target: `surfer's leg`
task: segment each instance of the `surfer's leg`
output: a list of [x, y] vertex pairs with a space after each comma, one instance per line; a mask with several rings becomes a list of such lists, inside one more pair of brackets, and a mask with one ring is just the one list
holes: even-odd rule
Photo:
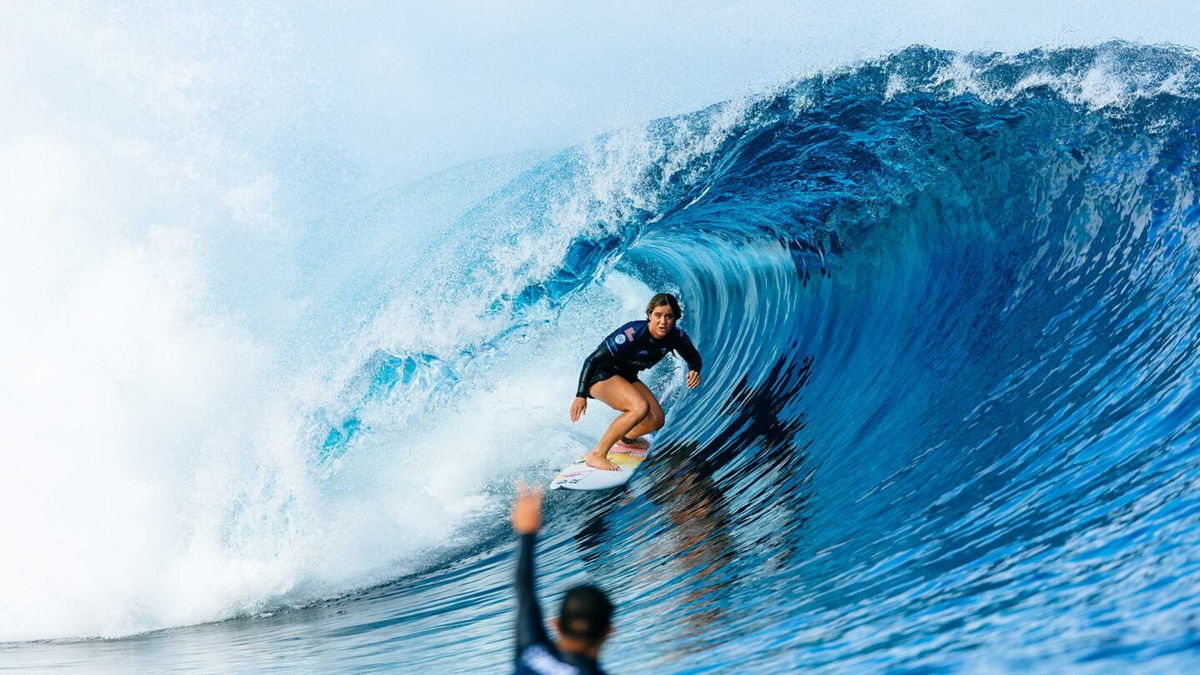
[[650, 412], [650, 407], [645, 398], [630, 382], [617, 374], [591, 386], [588, 393], [594, 398], [600, 400], [621, 413], [610, 425], [588, 456], [586, 461], [589, 466], [606, 470], [617, 470], [619, 466], [607, 459], [608, 452], [621, 437], [629, 434]]
[[[631, 384], [644, 399], [648, 406], [648, 412], [644, 419], [632, 430], [625, 436], [630, 439], [637, 439], [641, 436], [661, 429], [665, 422], [665, 416], [659, 403], [655, 396], [644, 383], [638, 381]], [[647, 446], [646, 442], [638, 442], [638, 446]]]

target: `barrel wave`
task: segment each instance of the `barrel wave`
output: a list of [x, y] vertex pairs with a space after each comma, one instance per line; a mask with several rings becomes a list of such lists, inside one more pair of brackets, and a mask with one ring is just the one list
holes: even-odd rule
[[[1098, 663], [1195, 657], [1195, 602], [1176, 591], [1197, 583], [1197, 330], [1200, 61], [1190, 51], [1113, 43], [1094, 48], [980, 56], [915, 47], [880, 61], [799, 81], [776, 92], [610, 135], [537, 166], [469, 213], [444, 249], [447, 268], [470, 259], [471, 314], [496, 324], [441, 354], [401, 355], [406, 372], [471, 369], [467, 362], [517, 334], [573, 334], [582, 353], [602, 334], [568, 331], [566, 317], [595, 311], [596, 289], [612, 274], [681, 295], [686, 323], [710, 363], [700, 393], [681, 393], [678, 371], [662, 373], [670, 420], [636, 499], [568, 527], [602, 578], [632, 577], [627, 624], [653, 633], [615, 661], [624, 668], [835, 666]], [[367, 366], [375, 385], [398, 383], [395, 366]], [[354, 417], [330, 434], [327, 450], [359, 426]], [[661, 557], [668, 572], [643, 569]]]
[[1115, 42], [1094, 47], [967, 55], [916, 46], [883, 59], [797, 80], [768, 93], [610, 134], [537, 163], [473, 206], [425, 250], [423, 264], [374, 289], [376, 305], [306, 419], [308, 470], [324, 489], [345, 493], [383, 462], [434, 445], [426, 472], [397, 488], [419, 504], [424, 480], [473, 506], [449, 520], [454, 541], [423, 545], [410, 574], [364, 591], [211, 630], [251, 633], [250, 624], [274, 626], [252, 638], [267, 651], [287, 652], [289, 637], [338, 636], [297, 658], [342, 665], [504, 669], [511, 642], [511, 539], [503, 518], [513, 479], [547, 479], [608, 421], [597, 403], [582, 428], [566, 421], [578, 365], [609, 329], [635, 317], [651, 291], [675, 291], [706, 365], [701, 388], [686, 391], [680, 364], [663, 364], [648, 377], [668, 413], [655, 453], [626, 493], [551, 495], [539, 561], [544, 596], [586, 576], [615, 591], [618, 631], [603, 661], [616, 672], [778, 672], [790, 669], [1149, 667], [1181, 670], [1200, 658], [1200, 491], [1200, 57], [1190, 50]]

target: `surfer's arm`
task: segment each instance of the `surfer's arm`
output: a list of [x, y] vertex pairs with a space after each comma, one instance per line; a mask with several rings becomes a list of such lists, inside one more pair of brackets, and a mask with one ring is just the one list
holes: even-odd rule
[[516, 584], [518, 603], [517, 636], [517, 647], [520, 651], [531, 644], [549, 642], [544, 626], [539, 604], [535, 592], [533, 557], [537, 534], [523, 534], [519, 536]]
[[693, 389], [700, 384], [700, 371], [703, 365], [700, 354], [684, 331], [678, 330], [673, 347], [678, 354], [684, 359], [688, 366], [688, 371], [686, 375], [686, 386]]
[[585, 360], [582, 368], [576, 394], [577, 398], [586, 398], [589, 381], [598, 366], [602, 363], [609, 362], [613, 357], [607, 342], [602, 342], [593, 353], [588, 356]]
[[519, 485], [517, 498], [512, 509], [512, 521], [514, 529], [519, 537], [515, 584], [518, 602], [517, 635], [517, 648], [519, 652], [531, 644], [550, 642], [544, 627], [539, 604], [535, 594], [534, 555], [537, 533], [541, 525], [541, 491]]
[[677, 339], [675, 346], [675, 350], [686, 362], [690, 371], [700, 372], [703, 364], [701, 356], [687, 335], [681, 331]]

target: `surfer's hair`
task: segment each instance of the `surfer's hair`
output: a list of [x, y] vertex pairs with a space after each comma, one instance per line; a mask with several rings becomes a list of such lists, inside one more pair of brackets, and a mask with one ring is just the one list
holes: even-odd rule
[[606, 594], [596, 586], [589, 584], [583, 584], [569, 589], [564, 596], [559, 619], [559, 630], [566, 636], [594, 644], [602, 642], [609, 633], [613, 611], [613, 607]]
[[646, 311], [647, 317], [656, 307], [665, 306], [669, 306], [674, 314], [676, 320], [682, 318], [682, 311], [679, 303], [677, 299], [674, 295], [667, 293], [658, 293], [651, 298], [647, 306]]

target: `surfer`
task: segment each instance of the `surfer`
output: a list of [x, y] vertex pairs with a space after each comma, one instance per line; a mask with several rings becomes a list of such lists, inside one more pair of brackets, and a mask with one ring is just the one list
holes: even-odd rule
[[514, 531], [519, 535], [519, 546], [516, 579], [518, 606], [516, 673], [587, 673], [604, 675], [598, 664], [599, 654], [611, 631], [612, 605], [603, 591], [594, 586], [585, 584], [569, 589], [564, 596], [559, 617], [551, 621], [560, 636], [552, 644], [543, 625], [540, 608], [535, 592], [533, 561], [536, 535], [542, 525], [542, 491], [518, 484], [518, 492], [511, 514]]
[[683, 314], [675, 295], [659, 293], [652, 297], [647, 306], [647, 319], [624, 324], [606, 338], [584, 362], [576, 395], [570, 410], [571, 421], [576, 422], [586, 411], [588, 397], [599, 399], [621, 414], [613, 421], [586, 458], [587, 465], [598, 469], [617, 470], [618, 466], [606, 457], [617, 441], [631, 447], [644, 449], [649, 446], [639, 437], [662, 428], [665, 417], [658, 400], [645, 384], [639, 381], [638, 372], [654, 366], [672, 349], [683, 357], [689, 368], [685, 384], [692, 389], [700, 383], [701, 357], [684, 331], [675, 325]]

